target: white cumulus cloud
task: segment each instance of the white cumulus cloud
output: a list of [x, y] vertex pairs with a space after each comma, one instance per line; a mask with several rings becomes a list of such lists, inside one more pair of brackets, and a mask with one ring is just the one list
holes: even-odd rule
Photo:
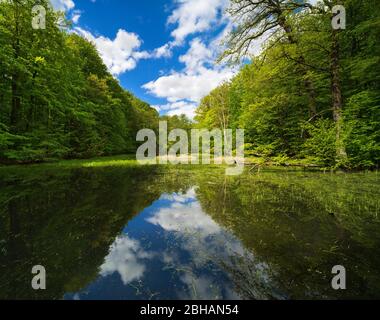
[[127, 71], [134, 69], [140, 59], [145, 59], [150, 57], [149, 53], [145, 51], [139, 51], [142, 42], [138, 35], [134, 33], [128, 32], [122, 29], [119, 29], [114, 40], [104, 36], [95, 36], [89, 32], [79, 27], [75, 28], [76, 32], [80, 34], [90, 41], [94, 43], [98, 50], [105, 64], [111, 73], [115, 75], [119, 75]]
[[175, 72], [169, 75], [161, 77], [144, 85], [143, 87], [156, 96], [161, 98], [165, 98], [170, 102], [176, 102], [183, 100], [199, 103], [202, 98], [224, 81], [226, 81], [232, 78], [234, 74], [233, 72], [227, 69], [216, 70], [203, 68], [197, 74], [192, 74], [177, 72]]
[[219, 15], [227, 5], [228, 1], [226, 0], [177, 0], [178, 7], [174, 10], [168, 19], [168, 24], [176, 24], [177, 26], [172, 32], [171, 34], [175, 40], [175, 44], [182, 44], [188, 35], [206, 31], [210, 28], [212, 24], [218, 22]]
[[51, 2], [53, 6], [54, 9], [62, 11], [70, 10], [74, 8], [75, 6], [75, 4], [73, 0], [51, 0]]
[[159, 112], [163, 112], [167, 115], [172, 116], [185, 114], [188, 118], [193, 119], [195, 116], [195, 110], [197, 106], [197, 104], [191, 102], [185, 101], [179, 101], [177, 102], [169, 103], [162, 105], [157, 105], [151, 106]]
[[207, 47], [198, 37], [190, 42], [190, 47], [186, 54], [180, 56], [179, 61], [184, 64], [184, 69], [179, 72], [175, 71], [142, 85], [147, 91], [157, 97], [166, 99], [169, 103], [159, 106], [154, 106], [157, 110], [162, 111], [169, 115], [181, 114], [185, 114], [191, 118], [193, 118], [197, 106], [203, 97], [223, 82], [231, 79], [235, 73], [233, 69], [221, 66], [215, 66], [213, 62], [215, 58], [215, 52], [212, 47]]

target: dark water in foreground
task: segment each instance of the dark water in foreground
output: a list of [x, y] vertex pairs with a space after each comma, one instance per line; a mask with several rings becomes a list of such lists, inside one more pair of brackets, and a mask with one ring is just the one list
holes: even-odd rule
[[[182, 167], [169, 169], [150, 167], [90, 168], [74, 169], [50, 168], [42, 166], [31, 169], [0, 169], [0, 299], [277, 299], [380, 298], [380, 204], [379, 177], [376, 173], [358, 174], [327, 174], [277, 169], [234, 177], [226, 177], [221, 169], [208, 167], [190, 168]], [[30, 286], [32, 265], [44, 265], [47, 273], [47, 291], [34, 291]], [[344, 265], [347, 270], [347, 291], [334, 291], [331, 287], [333, 265]]]

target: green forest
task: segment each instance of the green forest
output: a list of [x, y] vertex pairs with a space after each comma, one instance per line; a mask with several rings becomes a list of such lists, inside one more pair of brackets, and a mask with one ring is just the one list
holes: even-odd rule
[[[240, 60], [250, 49], [251, 43], [263, 35], [268, 34], [264, 49], [260, 56], [247, 63], [233, 80], [220, 86], [203, 99], [196, 118], [202, 127], [244, 128], [248, 150], [251, 155], [266, 158], [276, 158], [277, 162], [286, 162], [289, 158], [304, 159], [308, 162], [330, 167], [361, 168], [378, 167], [380, 158], [380, 8], [376, 0], [323, 1], [314, 6], [300, 1], [265, 1], [233, 0], [229, 11], [239, 24], [225, 41], [227, 49], [222, 57], [233, 63]], [[346, 9], [347, 25], [345, 30], [333, 30], [332, 25], [332, 5], [342, 3]]]
[[87, 158], [96, 156], [132, 153], [136, 150], [136, 132], [142, 128], [151, 128], [158, 125], [158, 113], [148, 105], [121, 87], [117, 80], [108, 72], [94, 45], [78, 35], [70, 32], [70, 22], [66, 21], [62, 13], [55, 12], [46, 0], [40, 1], [47, 9], [46, 30], [35, 30], [31, 27], [32, 11], [35, 1], [25, 0], [23, 1], [3, 1], [0, 6], [0, 156], [1, 162], [36, 162], [57, 159]]
[[[302, 1], [264, 0], [260, 1], [232, 0], [227, 13], [234, 18], [236, 26], [224, 40], [225, 52], [220, 56], [219, 63], [242, 65], [237, 75], [229, 82], [224, 83], [204, 97], [197, 110], [194, 123], [184, 116], [160, 117], [170, 122], [168, 127], [190, 129], [191, 127], [245, 129], [246, 155], [283, 164], [293, 159], [326, 167], [353, 169], [377, 168], [380, 160], [380, 9], [376, 0], [363, 0], [321, 1], [315, 5]], [[33, 0], [4, 0], [0, 5], [0, 162], [5, 163], [26, 163], [66, 159], [88, 158], [108, 155], [133, 154], [137, 149], [136, 132], [143, 128], [158, 129], [159, 113], [123, 88], [107, 70], [94, 45], [71, 31], [71, 24], [62, 13], [54, 11], [47, 0], [38, 1], [47, 8], [46, 30], [34, 30], [31, 26]], [[346, 9], [347, 25], [345, 30], [332, 29], [331, 22], [333, 17], [332, 6], [341, 3]], [[250, 51], [254, 42], [264, 37], [266, 41], [260, 56], [251, 56]]]
[[[252, 300], [359, 300], [380, 298], [380, 77], [380, 0], [76, 0], [0, 0], [0, 300], [95, 300], [146, 301], [146, 305], [175, 300], [218, 301], [209, 305], [226, 306], [225, 301]], [[46, 11], [46, 26], [35, 29], [36, 5]], [[244, 158], [240, 151], [241, 129], [244, 129]]]

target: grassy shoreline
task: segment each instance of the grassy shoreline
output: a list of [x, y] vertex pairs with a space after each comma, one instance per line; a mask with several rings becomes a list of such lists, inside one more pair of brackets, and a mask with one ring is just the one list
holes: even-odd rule
[[[107, 167], [126, 167], [146, 165], [156, 165], [154, 164], [139, 164], [136, 159], [134, 154], [126, 154], [124, 155], [97, 157], [86, 159], [76, 159], [64, 160], [50, 161], [35, 163], [24, 163], [0, 164], [0, 170], [15, 169], [26, 168], [24, 169], [39, 168], [84, 168]], [[306, 159], [288, 159], [281, 161], [275, 158], [270, 159], [266, 159], [258, 157], [246, 157], [244, 160], [244, 164], [247, 169], [253, 172], [263, 169], [278, 168], [288, 168], [294, 170], [319, 171], [324, 172], [358, 172], [377, 171], [377, 169], [370, 170], [368, 169], [343, 170], [338, 168], [326, 167], [316, 164]], [[222, 165], [210, 164], [214, 167], [227, 167], [226, 163]], [[173, 167], [177, 167], [178, 165], [167, 164], [167, 166]], [[185, 164], [186, 167], [195, 166], [191, 164]]]

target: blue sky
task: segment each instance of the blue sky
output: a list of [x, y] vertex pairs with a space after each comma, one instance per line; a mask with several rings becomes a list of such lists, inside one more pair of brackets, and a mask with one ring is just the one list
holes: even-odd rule
[[230, 79], [234, 74], [234, 70], [224, 65], [216, 65], [214, 61], [221, 49], [220, 41], [231, 28], [231, 22], [224, 13], [228, 0], [51, 0], [56, 9], [65, 10], [67, 15], [74, 23], [74, 30], [94, 43], [111, 73], [120, 80], [122, 86], [153, 106], [163, 114], [185, 114], [192, 117], [195, 109], [202, 97], [222, 82]]

